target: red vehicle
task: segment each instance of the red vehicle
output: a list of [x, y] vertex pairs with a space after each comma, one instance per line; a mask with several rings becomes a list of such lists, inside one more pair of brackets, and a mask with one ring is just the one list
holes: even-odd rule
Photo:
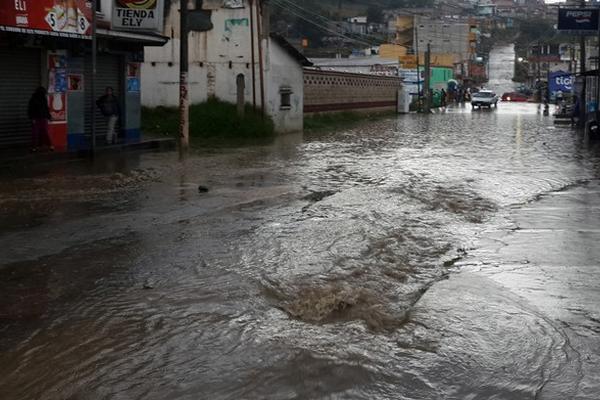
[[530, 98], [526, 95], [521, 93], [515, 92], [507, 92], [502, 95], [502, 101], [509, 102], [527, 102]]

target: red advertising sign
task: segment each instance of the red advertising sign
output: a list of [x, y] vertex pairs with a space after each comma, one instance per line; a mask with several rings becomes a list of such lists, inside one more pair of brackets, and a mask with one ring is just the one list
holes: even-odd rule
[[51, 35], [65, 37], [87, 38], [91, 35], [92, 5], [89, 0], [0, 0], [0, 30], [14, 32]]

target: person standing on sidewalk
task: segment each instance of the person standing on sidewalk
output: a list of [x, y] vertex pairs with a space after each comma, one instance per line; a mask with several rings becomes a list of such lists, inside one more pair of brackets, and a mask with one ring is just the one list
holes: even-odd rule
[[114, 144], [116, 141], [115, 129], [119, 118], [120, 112], [119, 102], [117, 97], [113, 93], [112, 87], [107, 87], [104, 95], [99, 98], [96, 103], [100, 110], [103, 116], [107, 118], [108, 124], [106, 135], [106, 144]]
[[48, 149], [52, 152], [53, 148], [49, 137], [48, 126], [51, 117], [48, 104], [47, 90], [43, 87], [38, 87], [30, 98], [28, 105], [28, 116], [32, 123], [32, 151], [36, 152], [40, 146]]

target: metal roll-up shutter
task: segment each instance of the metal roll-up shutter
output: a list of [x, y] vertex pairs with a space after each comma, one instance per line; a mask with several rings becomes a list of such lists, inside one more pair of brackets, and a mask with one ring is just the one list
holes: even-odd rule
[[[107, 128], [107, 119], [103, 116], [95, 105], [97, 99], [105, 94], [106, 87], [112, 87], [115, 96], [122, 102], [122, 77], [122, 56], [105, 54], [100, 54], [97, 58], [97, 69], [95, 91], [95, 99], [92, 99], [91, 88], [91, 80], [92, 72], [91, 59], [86, 59], [85, 68], [85, 127], [86, 135], [91, 135], [91, 107], [93, 106], [95, 110], [96, 130], [97, 144], [103, 144], [105, 135]], [[120, 130], [120, 121], [116, 128], [117, 132]]]
[[41, 78], [41, 54], [39, 49], [30, 49], [0, 48], [0, 148], [28, 146], [31, 142], [31, 124], [27, 114], [28, 102], [35, 89], [40, 86]]

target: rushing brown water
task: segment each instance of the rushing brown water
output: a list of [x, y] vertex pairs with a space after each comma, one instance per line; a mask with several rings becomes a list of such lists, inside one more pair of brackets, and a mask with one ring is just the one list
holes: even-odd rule
[[[115, 158], [14, 179], [4, 177], [0, 184], [0, 399], [596, 399], [600, 389], [598, 289], [600, 281], [598, 161], [595, 148], [568, 129], [553, 128], [552, 119], [542, 116], [537, 105], [500, 104], [498, 110], [475, 112], [458, 107], [438, 116], [408, 115], [330, 133], [283, 137], [272, 145], [204, 151], [180, 165], [171, 154], [134, 155], [115, 164]], [[198, 193], [198, 184], [209, 186], [209, 193]], [[510, 48], [497, 52], [503, 58]]]

